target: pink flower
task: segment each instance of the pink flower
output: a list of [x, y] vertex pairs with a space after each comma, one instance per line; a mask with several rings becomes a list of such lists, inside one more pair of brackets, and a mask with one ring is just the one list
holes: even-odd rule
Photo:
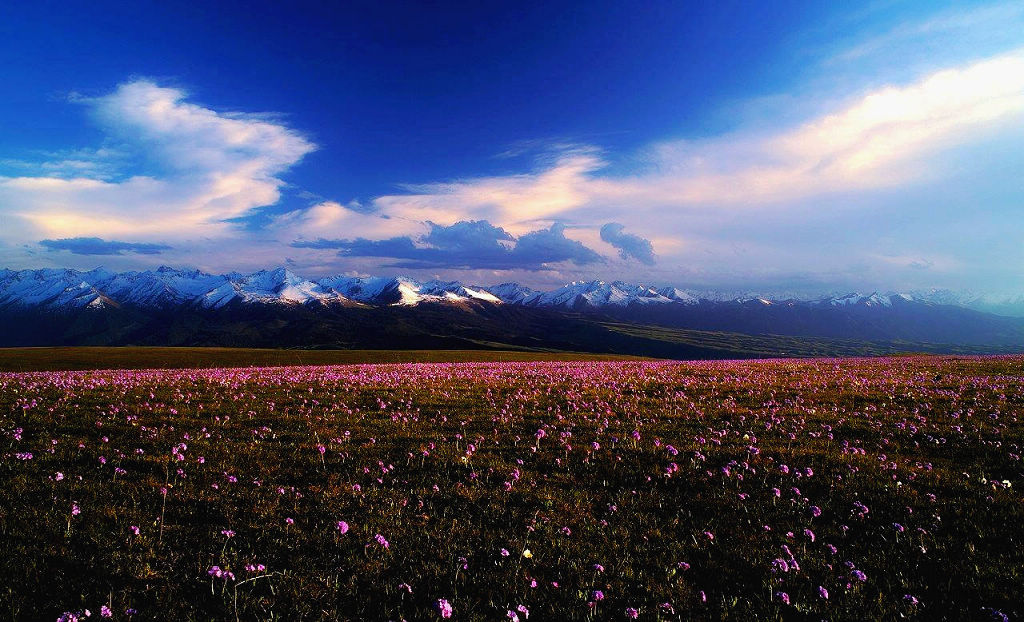
[[445, 599], [439, 599], [436, 604], [440, 617], [446, 619], [452, 617], [453, 613], [453, 608], [451, 604]]
[[343, 520], [339, 520], [336, 525], [337, 530], [343, 535], [349, 531], [349, 524]]

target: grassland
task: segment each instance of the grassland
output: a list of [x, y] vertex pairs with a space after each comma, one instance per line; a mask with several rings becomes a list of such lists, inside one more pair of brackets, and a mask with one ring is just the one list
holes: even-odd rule
[[32, 348], [0, 348], [0, 371], [14, 372], [109, 369], [162, 369], [323, 365], [340, 365], [386, 363], [495, 362], [638, 360], [644, 357], [564, 352], [541, 352], [498, 350], [330, 350], [194, 347], [36, 347]]
[[726, 362], [584, 361], [404, 364], [315, 367], [0, 374], [0, 610], [6, 620], [49, 620], [91, 614], [121, 620], [432, 620], [615, 620], [999, 620], [1024, 616], [1024, 465], [1024, 357], [921, 357]]

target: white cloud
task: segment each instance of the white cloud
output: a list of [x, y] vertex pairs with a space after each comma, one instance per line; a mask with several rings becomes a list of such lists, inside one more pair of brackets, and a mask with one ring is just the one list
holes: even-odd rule
[[121, 85], [111, 94], [96, 98], [74, 98], [90, 107], [104, 127], [136, 154], [145, 154], [156, 173], [111, 179], [107, 172], [92, 174], [107, 162], [103, 151], [96, 151], [94, 159], [70, 159], [40, 164], [37, 176], [0, 177], [0, 214], [11, 223], [0, 236], [21, 241], [67, 237], [128, 237], [134, 240], [157, 239], [162, 241], [226, 235], [229, 227], [222, 221], [244, 215], [254, 208], [277, 203], [283, 183], [279, 176], [316, 147], [297, 132], [266, 116], [216, 111], [185, 101], [186, 93], [180, 89], [161, 87], [150, 81], [142, 80]]
[[650, 217], [638, 233], [655, 237], [664, 225], [705, 206], [785, 210], [792, 202], [822, 195], [908, 186], [924, 181], [941, 172], [929, 158], [948, 148], [973, 141], [1008, 122], [1018, 123], [1024, 116], [1024, 52], [1016, 51], [962, 67], [938, 71], [902, 86], [885, 86], [865, 93], [831, 112], [781, 131], [732, 134], [711, 140], [666, 142], [652, 146], [645, 155], [649, 165], [641, 172], [624, 178], [601, 174], [605, 164], [594, 152], [571, 151], [541, 171], [518, 175], [471, 179], [412, 187], [409, 194], [382, 196], [374, 201], [382, 213], [415, 221], [429, 220], [443, 224], [470, 219], [486, 219], [517, 234], [535, 228], [537, 224], [561, 219], [588, 225], [603, 219], [629, 219], [641, 212]]
[[308, 240], [314, 240], [320, 238], [332, 239], [361, 237], [373, 239], [382, 239], [401, 236], [416, 236], [426, 232], [428, 228], [425, 222], [396, 215], [387, 217], [354, 209], [333, 201], [323, 201], [306, 209], [293, 211], [276, 217], [269, 228], [277, 238], [285, 242]]
[[592, 197], [592, 174], [604, 166], [603, 161], [592, 151], [572, 150], [556, 160], [553, 165], [536, 172], [500, 177], [477, 178], [452, 182], [410, 186], [410, 194], [383, 196], [373, 201], [382, 213], [411, 220], [428, 221], [448, 225], [460, 220], [488, 220], [517, 235], [526, 233], [565, 215], [565, 213], [587, 203]]

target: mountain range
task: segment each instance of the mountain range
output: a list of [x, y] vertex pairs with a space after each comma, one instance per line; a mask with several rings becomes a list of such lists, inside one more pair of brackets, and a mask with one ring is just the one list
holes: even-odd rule
[[[942, 290], [835, 294], [813, 297], [686, 289], [604, 281], [575, 282], [544, 292], [510, 282], [491, 286], [466, 285], [456, 281], [421, 281], [404, 277], [333, 276], [309, 280], [285, 268], [219, 275], [162, 267], [154, 270], [114, 272], [99, 268], [87, 272], [68, 269], [0, 270], [0, 345], [146, 344], [151, 345], [257, 345], [283, 347], [505, 347], [599, 351], [680, 356], [679, 343], [697, 347], [712, 343], [721, 356], [799, 353], [825, 354], [855, 351], [1012, 351], [1024, 350], [1024, 317], [1024, 297], [995, 298]], [[759, 342], [753, 350], [723, 345], [721, 334], [738, 335], [731, 341]], [[783, 345], [776, 347], [765, 341], [774, 338]], [[812, 341], [794, 345], [793, 338]], [[830, 345], [819, 340], [840, 340]]]
[[191, 305], [207, 308], [219, 308], [234, 302], [291, 304], [312, 302], [379, 306], [392, 304], [413, 305], [425, 302], [452, 302], [478, 301], [575, 310], [662, 304], [667, 305], [759, 301], [763, 304], [796, 304], [838, 307], [852, 306], [889, 307], [897, 300], [960, 307], [1011, 316], [1024, 316], [1024, 296], [993, 296], [939, 289], [907, 292], [829, 294], [812, 298], [795, 294], [770, 294], [723, 290], [659, 288], [621, 282], [577, 281], [549, 291], [539, 291], [514, 283], [485, 286], [468, 286], [456, 281], [419, 281], [406, 277], [365, 277], [340, 275], [308, 280], [283, 267], [251, 273], [210, 274], [196, 270], [180, 270], [164, 266], [154, 270], [113, 272], [100, 268], [83, 272], [70, 269], [0, 270], [0, 307], [20, 306], [59, 309], [129, 305], [145, 308]]

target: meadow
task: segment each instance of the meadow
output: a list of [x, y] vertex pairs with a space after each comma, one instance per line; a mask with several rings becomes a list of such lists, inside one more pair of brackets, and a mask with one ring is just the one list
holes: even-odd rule
[[697, 362], [633, 361], [512, 361], [301, 367], [0, 373], [0, 610], [4, 619], [35, 620], [173, 620], [629, 620], [1003, 620], [1024, 617], [1024, 464], [1024, 357], [917, 357]]

